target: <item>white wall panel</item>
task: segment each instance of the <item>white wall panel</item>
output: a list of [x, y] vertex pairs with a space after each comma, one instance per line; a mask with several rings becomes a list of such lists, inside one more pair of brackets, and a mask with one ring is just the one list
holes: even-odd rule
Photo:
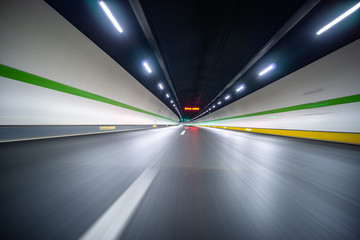
[[[170, 118], [177, 121], [177, 117], [170, 109], [151, 93], [111, 58], [73, 26], [41, 0], [6, 0], [0, 2], [0, 64], [14, 68], [105, 97], [151, 112]], [[93, 120], [89, 119], [82, 123], [109, 122], [125, 123], [162, 122], [164, 119], [128, 110], [114, 110], [115, 106], [106, 106], [102, 103], [95, 103], [89, 100], [82, 100], [82, 104], [88, 101], [88, 106], [81, 105], [81, 109], [88, 109], [90, 116], [100, 109], [93, 107], [99, 104], [103, 105], [101, 115], [107, 116], [99, 119], [99, 115]], [[16, 110], [27, 114], [22, 115], [23, 119], [13, 119], [13, 122], [23, 122], [23, 124], [34, 124], [31, 119], [38, 118], [39, 111], [32, 112], [28, 109], [35, 110], [37, 106], [27, 104], [27, 108]], [[64, 104], [58, 108], [67, 108], [65, 102], [75, 109], [78, 102], [74, 101], [74, 96], [67, 95], [69, 100], [64, 100], [65, 94], [61, 98]], [[124, 122], [119, 121], [119, 117], [111, 118], [112, 112], [104, 113], [105, 109], [117, 112], [117, 114], [128, 112], [126, 116], [123, 116]], [[41, 90], [43, 97], [39, 96], [38, 100], [49, 101], [46, 97], [56, 100]], [[0, 109], [0, 124], [8, 123], [9, 119], [3, 121], [4, 109]], [[42, 108], [43, 114], [53, 113], [56, 109], [45, 109], [43, 104]], [[15, 93], [11, 98], [5, 100], [2, 96], [3, 101], [14, 103]], [[2, 91], [13, 91], [13, 89], [3, 89], [9, 85], [1, 83]], [[51, 90], [46, 90], [52, 94], [59, 95]], [[67, 119], [68, 115], [56, 119]], [[20, 117], [17, 112], [12, 115]], [[73, 122], [79, 123], [79, 118]], [[50, 119], [46, 119], [45, 122], [49, 123]], [[72, 122], [68, 120], [63, 124]], [[32, 91], [37, 91], [30, 87]], [[141, 66], [139, 62], [139, 71]]]
[[[149, 115], [123, 108], [85, 98], [80, 97], [24, 83], [1, 77], [0, 78], [0, 108], [1, 112], [0, 125], [84, 125], [109, 124], [118, 125], [122, 124], [131, 125], [137, 124], [141, 125], [150, 124], [175, 124], [167, 119], [157, 118]], [[161, 115], [162, 111], [157, 113]]]

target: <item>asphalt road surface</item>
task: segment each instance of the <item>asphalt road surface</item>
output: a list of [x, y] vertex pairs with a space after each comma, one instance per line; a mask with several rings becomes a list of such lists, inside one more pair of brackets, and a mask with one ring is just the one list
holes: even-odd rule
[[80, 239], [157, 239], [360, 239], [360, 146], [239, 132], [217, 129], [170, 127], [160, 129], [7, 143], [0, 143], [0, 239], [59, 239], [63, 240]]

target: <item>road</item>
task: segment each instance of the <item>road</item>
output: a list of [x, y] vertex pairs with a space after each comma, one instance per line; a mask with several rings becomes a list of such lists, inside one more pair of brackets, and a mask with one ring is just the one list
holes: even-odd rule
[[96, 236], [101, 236], [105, 239], [360, 239], [360, 147], [358, 146], [215, 129], [188, 127], [170, 127], [159, 129], [8, 143], [0, 143], [0, 239], [92, 239]]

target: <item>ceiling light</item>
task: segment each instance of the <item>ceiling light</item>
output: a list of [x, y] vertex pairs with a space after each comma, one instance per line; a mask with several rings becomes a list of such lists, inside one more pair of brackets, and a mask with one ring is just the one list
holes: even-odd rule
[[158, 85], [161, 90], [163, 90], [164, 89], [162, 84], [160, 82]]
[[216, 104], [220, 105], [221, 103], [221, 101], [220, 101]]
[[215, 106], [214, 104], [212, 108], [215, 108]]
[[103, 10], [106, 14], [107, 16], [110, 20], [116, 29], [121, 33], [123, 32], [123, 30], [120, 26], [116, 19], [114, 17], [109, 9], [106, 4], [102, 1], [99, 2], [99, 3]]
[[169, 94], [166, 94], [166, 98], [169, 98]]
[[275, 64], [271, 64], [268, 66], [257, 75], [261, 76], [275, 69]]
[[175, 104], [172, 105], [175, 107]]
[[173, 100], [169, 101], [172, 103], [173, 103]]
[[209, 108], [209, 112], [211, 109], [212, 108]]
[[244, 89], [245, 88], [244, 84], [240, 85], [236, 90], [236, 92], [238, 92]]
[[146, 61], [145, 62], [144, 60], [143, 65], [148, 72], [151, 73], [152, 72], [150, 67]]
[[228, 100], [230, 97], [230, 95], [227, 95], [225, 98], [225, 100]]
[[360, 2], [354, 6], [341, 15], [331, 22], [319, 30], [316, 34], [319, 35], [326, 31], [332, 27], [336, 24], [338, 23], [351, 14], [360, 8]]

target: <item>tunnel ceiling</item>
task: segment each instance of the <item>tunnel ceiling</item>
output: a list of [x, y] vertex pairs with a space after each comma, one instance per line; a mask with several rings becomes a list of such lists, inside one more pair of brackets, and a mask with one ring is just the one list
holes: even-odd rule
[[[104, 1], [122, 28], [122, 33], [116, 30], [101, 8], [99, 1], [77, 0], [79, 1], [45, 0], [49, 5], [96, 44], [177, 114], [183, 118], [190, 119], [197, 117], [201, 114], [208, 114], [269, 84], [353, 41], [360, 37], [359, 11], [323, 34], [317, 35], [317, 31], [354, 5], [359, 1], [228, 1], [194, 1], [174, 0], [168, 1], [132, 0]], [[263, 76], [259, 76], [260, 71], [273, 64], [274, 70]], [[186, 106], [199, 107], [201, 111], [183, 111]], [[151, 73], [147, 72], [143, 65], [144, 60], [151, 67]], [[161, 82], [163, 89], [158, 86]]]

